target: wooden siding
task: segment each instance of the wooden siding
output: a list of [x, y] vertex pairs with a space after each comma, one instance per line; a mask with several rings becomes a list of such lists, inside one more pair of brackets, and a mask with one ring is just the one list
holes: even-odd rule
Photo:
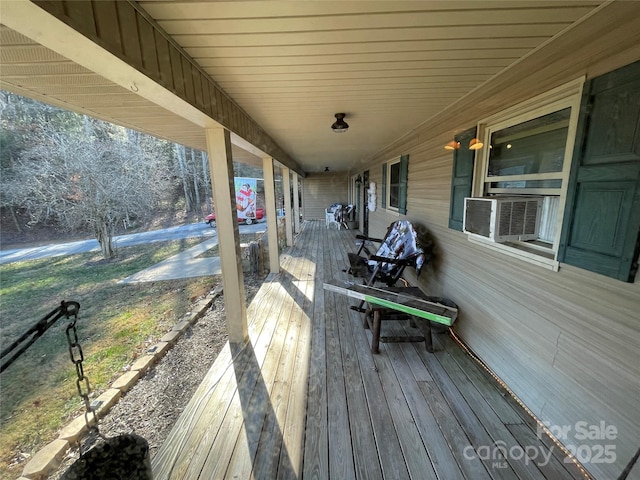
[[[427, 292], [446, 295], [460, 305], [461, 315], [455, 328], [470, 346], [527, 406], [540, 419], [554, 425], [569, 425], [573, 430], [562, 441], [568, 445], [615, 445], [615, 463], [586, 462], [586, 466], [596, 478], [616, 478], [637, 449], [640, 436], [640, 418], [637, 414], [640, 395], [640, 279], [628, 284], [566, 265], [553, 272], [470, 243], [465, 234], [447, 228], [453, 155], [442, 148], [456, 134], [473, 126], [481, 119], [583, 75], [589, 78], [617, 68], [640, 58], [639, 12], [632, 4], [618, 5], [615, 29], [602, 17], [598, 23], [586, 21], [566, 36], [561, 36], [536, 52], [527, 61], [513, 67], [476, 91], [473, 99], [468, 99], [428, 121], [380, 154], [367, 165], [371, 173], [371, 181], [381, 182], [381, 163], [402, 154], [410, 154], [407, 218], [430, 229], [436, 240], [436, 261], [424, 271], [419, 281]], [[614, 425], [618, 432], [615, 439], [603, 441], [575, 438], [576, 422], [592, 425]], [[378, 209], [370, 214], [370, 235], [381, 235], [398, 215], [381, 208], [378, 197]], [[640, 478], [637, 467], [633, 478]]]
[[332, 204], [337, 203], [348, 203], [348, 187], [349, 177], [343, 173], [338, 173], [322, 172], [324, 173], [309, 174], [303, 181], [303, 218], [307, 220], [320, 219], [324, 220], [325, 216], [325, 209]]

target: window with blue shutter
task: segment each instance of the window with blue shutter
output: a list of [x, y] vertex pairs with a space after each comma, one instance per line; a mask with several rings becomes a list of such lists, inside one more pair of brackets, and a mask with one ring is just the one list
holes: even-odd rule
[[633, 282], [637, 270], [640, 227], [640, 61], [596, 78], [585, 84], [571, 173], [568, 187], [566, 207], [559, 251], [559, 261], [628, 282]]
[[[459, 148], [454, 151], [450, 201], [449, 224], [449, 228], [461, 231], [463, 230], [464, 204], [464, 197], [471, 197], [474, 166], [475, 151], [467, 148]], [[458, 144], [467, 146], [471, 140], [476, 137], [476, 128], [473, 127], [455, 136], [455, 140]]]
[[[460, 148], [455, 152], [452, 178], [449, 227], [461, 229], [464, 213], [464, 198], [470, 194], [473, 179], [483, 185], [483, 196], [538, 197], [542, 199], [536, 240], [489, 242], [470, 233], [469, 240], [544, 267], [556, 270], [563, 263], [628, 282], [635, 282], [640, 248], [640, 61], [583, 83], [577, 79], [483, 121], [486, 145], [476, 157], [480, 164], [474, 167], [472, 157], [465, 147], [472, 129], [460, 135]], [[475, 171], [481, 178], [471, 179]], [[575, 130], [575, 137], [568, 136]]]
[[406, 214], [407, 210], [408, 169], [408, 165], [409, 155], [404, 155], [396, 159], [383, 164], [382, 169], [382, 207], [397, 211], [402, 214]]

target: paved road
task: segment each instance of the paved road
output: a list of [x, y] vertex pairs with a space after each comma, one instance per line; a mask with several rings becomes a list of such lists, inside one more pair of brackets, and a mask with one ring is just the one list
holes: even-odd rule
[[[123, 247], [163, 241], [174, 240], [186, 238], [210, 238], [217, 237], [217, 231], [203, 222], [158, 230], [114, 237], [114, 243], [116, 247]], [[95, 239], [29, 248], [0, 251], [0, 264], [36, 259], [54, 256], [70, 255], [92, 251], [99, 251], [99, 244]], [[266, 222], [261, 222], [250, 225], [240, 225], [240, 233], [254, 233], [266, 230]]]

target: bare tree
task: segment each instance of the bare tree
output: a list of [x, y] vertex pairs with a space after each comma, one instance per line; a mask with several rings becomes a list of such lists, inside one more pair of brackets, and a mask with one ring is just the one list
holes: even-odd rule
[[195, 150], [191, 149], [191, 165], [193, 169], [192, 173], [193, 185], [195, 197], [195, 201], [196, 211], [201, 214], [202, 210], [202, 206], [200, 196], [200, 185], [203, 179], [203, 175], [199, 172], [198, 168], [198, 164], [195, 157]]
[[192, 204], [193, 204], [190, 186], [189, 176], [190, 176], [187, 168], [186, 151], [186, 147], [178, 144], [174, 144], [174, 151], [177, 159], [178, 169], [182, 183], [185, 201], [185, 210], [188, 212], [193, 209]]
[[15, 200], [21, 206], [26, 208], [35, 223], [52, 219], [68, 229], [91, 228], [100, 245], [104, 259], [112, 259], [115, 255], [113, 237], [118, 226], [133, 218], [141, 219], [152, 213], [167, 180], [166, 170], [156, 154], [157, 140], [144, 142], [142, 137], [115, 126], [91, 119], [84, 122], [82, 134], [74, 135], [45, 124], [40, 131], [37, 145], [25, 151], [14, 169], [19, 187]]
[[211, 205], [212, 193], [211, 184], [209, 176], [209, 170], [208, 157], [207, 152], [201, 151], [201, 157], [203, 177], [203, 186], [205, 194], [206, 202], [206, 211], [211, 213], [212, 209], [212, 203]]
[[76, 126], [73, 121], [80, 117], [73, 113], [69, 112], [7, 92], [0, 90], [0, 206], [10, 213], [15, 227], [18, 232], [23, 231], [16, 215], [17, 206], [14, 199], [20, 195], [21, 186], [16, 177], [15, 167], [18, 160], [26, 148], [33, 144], [33, 136], [39, 128], [40, 122], [45, 121], [52, 124], [56, 124], [60, 130], [71, 130]]
[[[174, 144], [173, 149], [176, 164], [175, 167], [175, 175], [181, 179], [185, 202], [185, 211], [190, 212], [194, 211], [202, 214], [203, 196], [209, 195], [210, 188], [208, 176], [208, 166], [206, 154], [200, 151], [200, 160], [198, 160], [196, 150], [178, 144]], [[210, 205], [210, 199], [206, 198], [207, 205]]]

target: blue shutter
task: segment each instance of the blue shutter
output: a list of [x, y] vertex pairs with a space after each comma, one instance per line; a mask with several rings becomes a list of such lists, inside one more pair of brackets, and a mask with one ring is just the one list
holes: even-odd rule
[[381, 199], [381, 204], [382, 208], [386, 208], [386, 201], [387, 179], [387, 165], [385, 162], [382, 166], [382, 179], [381, 194], [382, 192]]
[[476, 137], [476, 128], [474, 127], [455, 136], [455, 140], [465, 147], [454, 150], [450, 201], [449, 228], [461, 231], [463, 230], [464, 204], [464, 197], [471, 197], [475, 154], [475, 151], [466, 148], [470, 140]]
[[558, 258], [562, 262], [625, 281], [633, 282], [637, 268], [640, 224], [640, 61], [595, 79], [585, 84], [572, 167], [567, 192], [567, 199]]
[[402, 155], [400, 161], [399, 189], [398, 209], [400, 214], [406, 214], [407, 210], [407, 195], [408, 173], [408, 167], [409, 155]]

